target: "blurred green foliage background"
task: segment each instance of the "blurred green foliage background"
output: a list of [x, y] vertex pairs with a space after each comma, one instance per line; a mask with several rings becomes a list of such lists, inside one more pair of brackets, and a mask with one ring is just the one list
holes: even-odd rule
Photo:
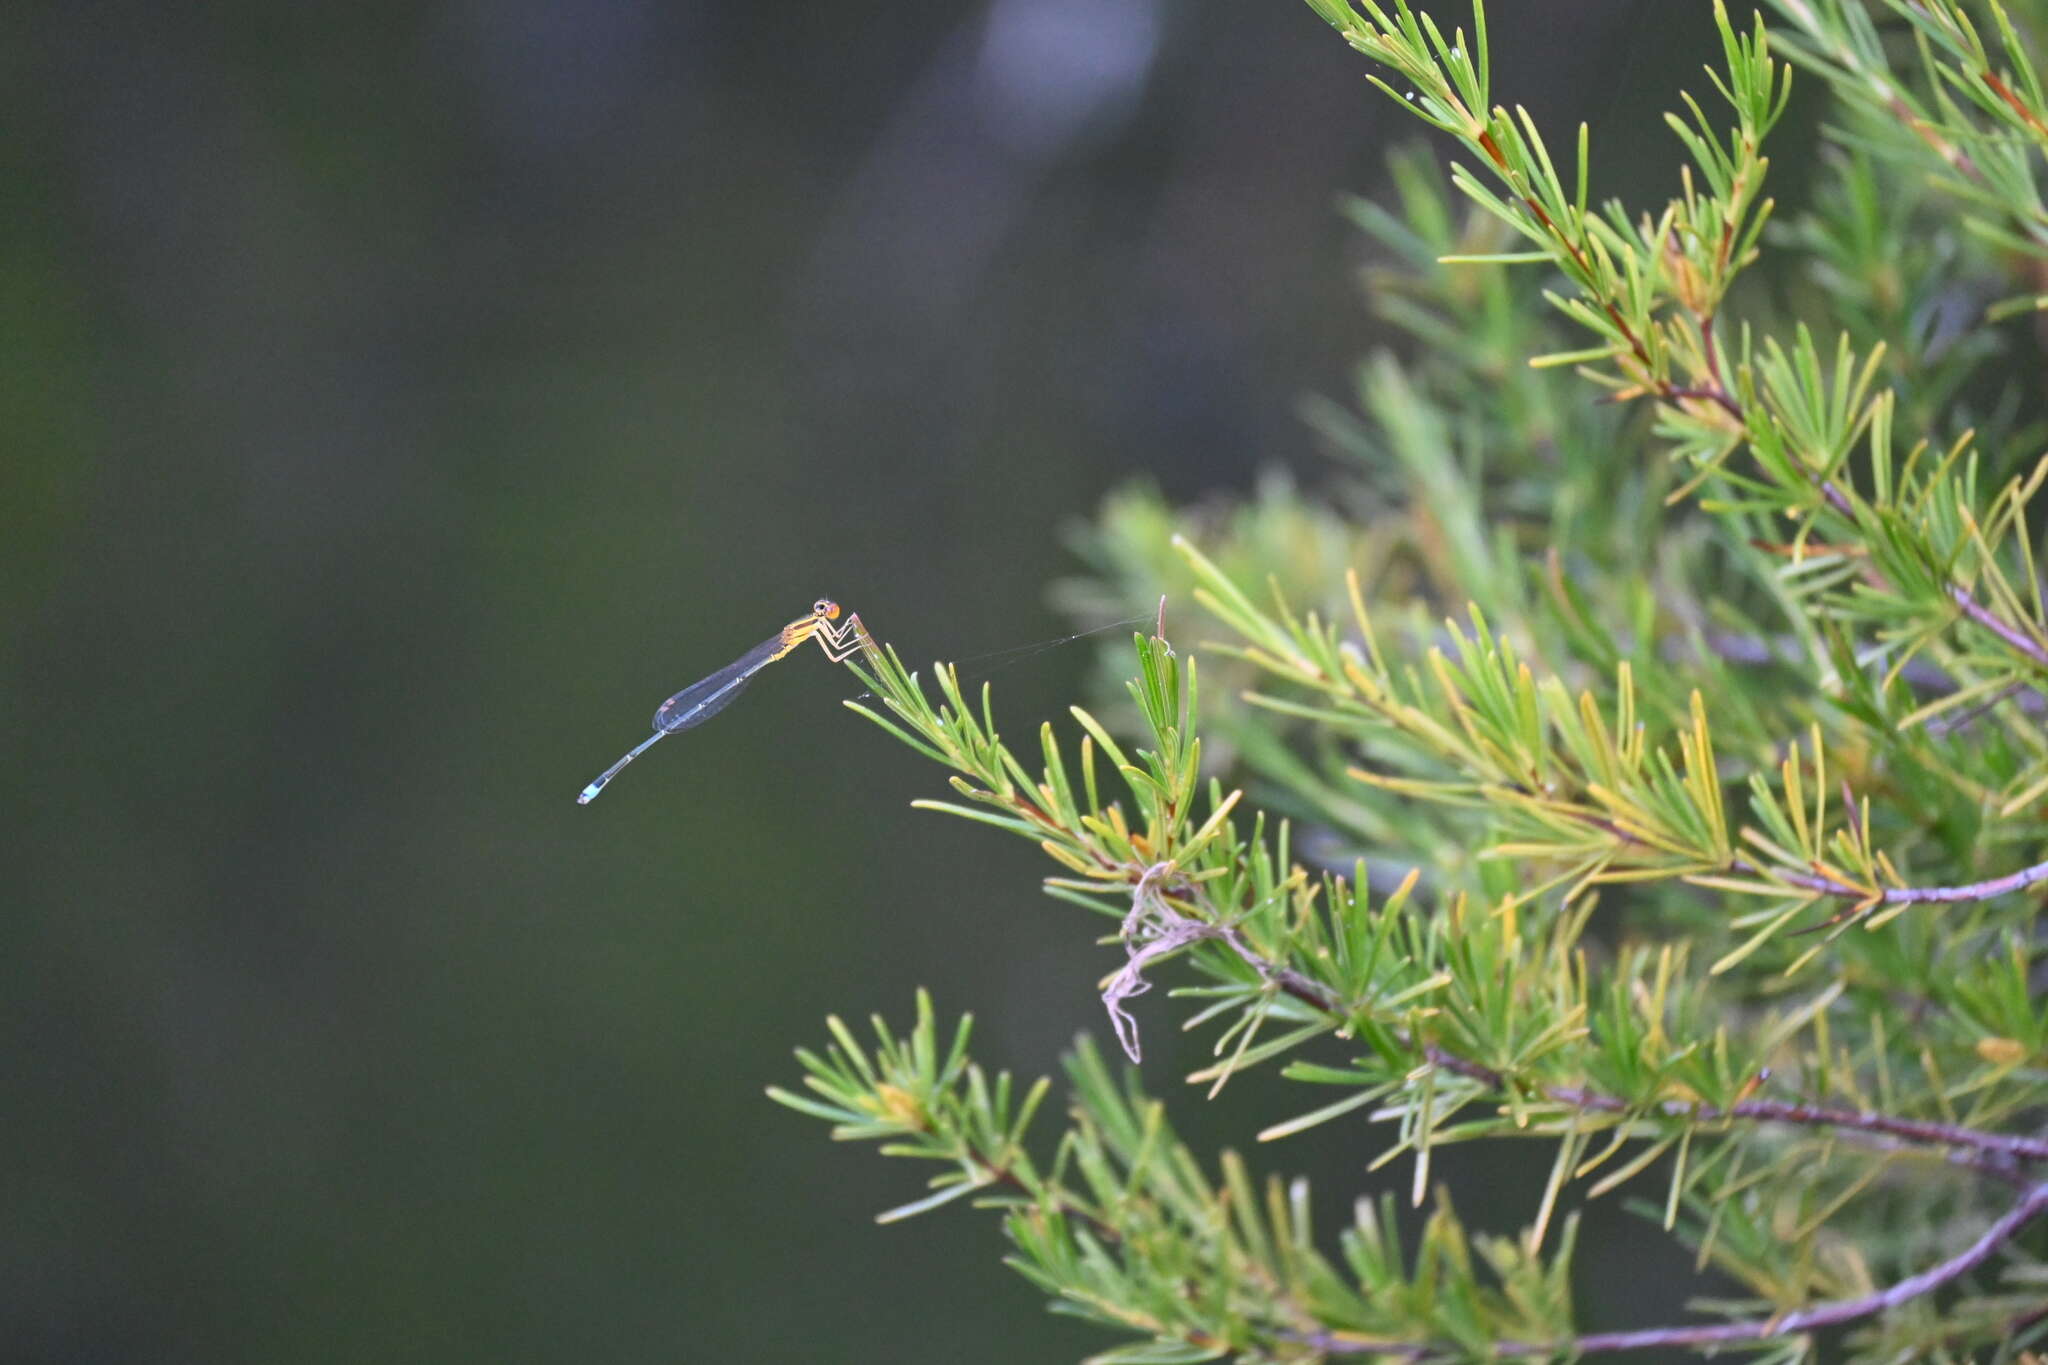
[[[1275, 462], [1315, 480], [1315, 443], [1295, 414], [1372, 345], [1336, 194], [1371, 187], [1400, 122], [1307, 7], [1281, 0], [1044, 0], [815, 6], [630, 1], [176, 6], [12, 5], [0, 19], [0, 302], [8, 837], [0, 1194], [0, 1355], [28, 1361], [433, 1360], [1054, 1361], [1100, 1346], [1000, 1269], [993, 1225], [965, 1210], [881, 1230], [868, 1217], [916, 1188], [762, 1098], [827, 1012], [907, 1014], [915, 984], [980, 1017], [979, 1056], [1036, 1075], [1099, 1016], [1097, 925], [1038, 895], [1032, 850], [907, 807], [940, 776], [836, 704], [857, 687], [806, 650], [716, 723], [659, 747], [586, 810], [576, 790], [644, 731], [654, 704], [829, 593], [914, 659], [964, 658], [1068, 632], [1043, 585], [1075, 570], [1061, 532], [1137, 474], [1181, 497], [1244, 488]], [[1590, 118], [1597, 144], [1667, 194], [1673, 146], [1652, 117], [1709, 50], [1707, 8], [1591, 0], [1495, 6], [1501, 87], [1557, 130]], [[1018, 735], [1080, 696], [1085, 648], [1037, 655], [996, 675], [998, 706]], [[1474, 1222], [1510, 1225], [1536, 1197], [1477, 1153], [1439, 1162]], [[1334, 1202], [1370, 1184], [1340, 1134], [1254, 1155], [1260, 1168], [1308, 1169]], [[1649, 1311], [1630, 1248], [1588, 1243], [1635, 1281], [1632, 1306], [1589, 1306], [1588, 1325]], [[1175, 1116], [1197, 1142], [1252, 1142], [1186, 1094]], [[1158, 1090], [1190, 1062], [1156, 1029], [1146, 1071]]]

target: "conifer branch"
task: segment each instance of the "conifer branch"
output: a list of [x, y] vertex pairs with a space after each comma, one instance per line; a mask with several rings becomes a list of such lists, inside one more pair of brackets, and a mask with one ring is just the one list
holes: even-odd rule
[[[1858, 887], [1821, 874], [1808, 874], [1779, 870], [1773, 872], [1780, 880], [1833, 897], [1900, 905], [1971, 902], [2009, 894], [2048, 878], [2048, 861], [2027, 867], [2006, 875], [1968, 884], [1941, 886]], [[1731, 871], [1744, 872], [1761, 870], [1738, 859], [1729, 867]]]
[[1967, 617], [1994, 633], [2014, 649], [2039, 666], [2048, 669], [2048, 645], [1984, 607], [1960, 584], [1953, 581], [1947, 584], [1948, 595]]
[[[1863, 886], [1819, 872], [1805, 872], [1778, 866], [1767, 866], [1742, 858], [1732, 858], [1721, 869], [1732, 875], [1765, 877], [1824, 896], [1855, 901], [1863, 914], [1879, 905], [1953, 904], [1986, 900], [2020, 891], [2048, 878], [2048, 862], [2035, 864], [2001, 876], [1965, 884], [1924, 886]], [[1618, 821], [1581, 813], [1578, 818], [1614, 838], [1617, 843], [1639, 848], [1648, 847], [1645, 841]]]
[[[1476, 152], [1505, 189], [1504, 199], [1462, 175], [1459, 187], [1547, 250], [1582, 297], [1554, 301], [1567, 315], [1612, 342], [1613, 372], [1585, 371], [1620, 400], [1646, 394], [1671, 407], [1679, 449], [1701, 467], [1700, 481], [1721, 469], [1736, 444], [1747, 444], [1766, 482], [1756, 486], [1789, 514], [1803, 515], [1805, 498], [1814, 493], [1854, 537], [1904, 557], [1889, 578], [1932, 581], [1937, 593], [1918, 604], [1924, 620], [1952, 604], [2039, 671], [2048, 672], [2048, 642], [1979, 601], [1949, 555], [1899, 536], [1907, 523], [1852, 495], [1837, 473], [1851, 442], [1869, 426], [1884, 397], [1867, 407], [1868, 368], [1854, 386], [1854, 408], [1810, 422], [1827, 409], [1818, 366], [1768, 355], [1745, 363], [1740, 395], [1729, 390], [1713, 329], [1717, 302], [1755, 254], [1753, 243], [1772, 207], [1759, 193], [1768, 164], [1760, 149], [1789, 96], [1789, 73], [1769, 57], [1761, 19], [1749, 37], [1736, 33], [1719, 1], [1715, 5], [1730, 73], [1721, 88], [1738, 119], [1725, 148], [1692, 105], [1697, 127], [1672, 119], [1714, 192], [1687, 195], [1658, 220], [1627, 236], [1566, 191], [1528, 117], [1489, 107], [1460, 41], [1441, 56], [1399, 20], [1364, 0], [1361, 13], [1337, 0], [1317, 7], [1360, 51], [1414, 83], [1425, 98], [1402, 103]], [[1687, 403], [1709, 403], [1726, 422], [1697, 425]], [[1659, 314], [1667, 303], [1690, 321], [1683, 329]], [[1848, 383], [1847, 350], [1838, 368], [1838, 383]], [[1873, 566], [1879, 587], [1892, 588]]]
[[[1840, 97], [1876, 112], [1876, 125], [1910, 129], [1916, 146], [1933, 155], [1979, 202], [2008, 216], [2025, 236], [2018, 242], [2039, 252], [2048, 247], [2048, 213], [2031, 183], [2026, 146], [2014, 146], [2007, 133], [2017, 130], [2036, 153], [2048, 144], [2048, 119], [2037, 83], [2030, 78], [2017, 86], [1992, 66], [1990, 54], [1955, 0], [1885, 0], [1885, 4], [1913, 24], [1929, 42], [1922, 49], [1926, 94], [1917, 93], [1892, 69], [1883, 39], [1861, 4], [1835, 0], [1770, 0], [1774, 8], [1792, 23], [1792, 33], [1778, 35], [1775, 42], [1793, 61], [1821, 75]], [[2025, 73], [2028, 59], [2010, 28], [2001, 21], [2001, 39], [2008, 57]], [[1991, 126], [1980, 126], [1950, 94], [1960, 90]]]
[[[1357, 409], [1316, 404], [1314, 426], [1373, 477], [1322, 499], [1274, 483], [1240, 508], [1190, 512], [1151, 494], [1119, 495], [1089, 545], [1098, 620], [1188, 592], [1238, 642], [1200, 665], [1251, 704], [1197, 720], [1195, 664], [1158, 633], [1139, 637], [1124, 721], [1074, 708], [1078, 746], [1041, 727], [1029, 767], [947, 666], [930, 695], [886, 648], [858, 660], [877, 702], [855, 708], [949, 771], [955, 800], [923, 803], [1029, 839], [1057, 864], [1047, 892], [1109, 919], [1124, 960], [1098, 987], [1120, 1041], [1138, 1059], [1137, 997], [1171, 963], [1197, 1026], [1216, 1021], [1210, 1093], [1260, 1064], [1334, 1097], [1264, 1128], [1263, 1140], [1362, 1115], [1426, 1198], [1434, 1149], [1475, 1138], [1532, 1139], [1553, 1153], [1540, 1211], [1517, 1238], [1468, 1236], [1442, 1199], [1411, 1254], [1394, 1234], [1392, 1197], [1359, 1207], [1328, 1258], [1303, 1184], [1255, 1186], [1228, 1152], [1213, 1179], [1140, 1090], [1084, 1042], [1067, 1061], [1075, 1101], [1050, 1161], [1036, 1165], [1024, 1133], [1045, 1082], [1023, 1095], [937, 1043], [927, 1001], [911, 1034], [802, 1055], [809, 1092], [776, 1099], [944, 1171], [894, 1218], [958, 1199], [1002, 1210], [1014, 1265], [1064, 1308], [1144, 1339], [1102, 1357], [1119, 1364], [1357, 1356], [1451, 1362], [1770, 1342], [1788, 1360], [1811, 1331], [1870, 1319], [1871, 1358], [1902, 1358], [2039, 1330], [2031, 1302], [1967, 1282], [2048, 1208], [2048, 1027], [2037, 897], [2048, 843], [2048, 634], [2034, 560], [2047, 460], [2019, 472], [2015, 424], [1996, 414], [1938, 448], [1900, 431], [1946, 432], [2000, 338], [1929, 322], [2048, 236], [2036, 185], [2048, 104], [2002, 9], [1982, 42], [1961, 0], [1775, 0], [1798, 34], [1738, 31], [1718, 4], [1720, 122], [1681, 92], [1682, 193], [1645, 215], [1588, 202], [1588, 140], [1569, 190], [1527, 113], [1494, 105], [1483, 7], [1469, 41], [1402, 0], [1307, 0], [1382, 72], [1381, 87], [1479, 158], [1450, 177], [1469, 213], [1415, 155], [1394, 162], [1398, 206], [1351, 209], [1399, 265], [1374, 277], [1381, 315], [1416, 341], [1417, 359], [1377, 356], [1360, 372]], [[1776, 1313], [1607, 1334], [1573, 1329], [1567, 1197], [1668, 1177], [1661, 1223]], [[1763, 142], [1783, 110], [1789, 75], [1785, 51], [1852, 105], [1830, 191], [1769, 240]], [[1829, 300], [1827, 341], [1732, 316], [1729, 287], [1769, 243], [1802, 253]], [[2001, 1202], [1933, 1267], [1877, 1290], [1860, 1256], [1896, 1254], [1898, 1219], [1947, 1228], [1958, 1196]], [[1309, 829], [1300, 865], [1289, 825], [1209, 774], [1245, 766]], [[1894, 76], [1866, 8], [1910, 23], [1920, 67]], [[1954, 174], [1921, 176], [1918, 137]], [[1568, 282], [1490, 268], [1545, 263]], [[1639, 458], [1649, 425], [1672, 459]]]
[[[1671, 1100], [1653, 1107], [1663, 1116], [1704, 1125], [1740, 1120], [1850, 1130], [1887, 1135], [1911, 1143], [1964, 1149], [2003, 1160], [2048, 1161], [2048, 1139], [1981, 1131], [1959, 1125], [1903, 1119], [1877, 1112], [1840, 1110], [1818, 1105], [1749, 1099], [1720, 1108]], [[1400, 1028], [1391, 1033], [1438, 1068], [1475, 1081], [1503, 1095], [1531, 1088], [1548, 1100], [1581, 1111], [1615, 1114], [1641, 1113], [1645, 1106], [1581, 1086], [1549, 1085], [1525, 1088], [1511, 1075], [1452, 1052], [1436, 1043], [1419, 1043]], [[1369, 1002], [1346, 1002], [1304, 974], [1258, 953], [1233, 928], [1209, 925], [1209, 934], [1226, 942], [1241, 959], [1288, 994], [1342, 1024], [1370, 1011]], [[1156, 869], [1138, 870], [1137, 888]]]
[[[1647, 1107], [1662, 1116], [1704, 1126], [1735, 1121], [1761, 1122], [1879, 1134], [1909, 1143], [1952, 1148], [1991, 1158], [1994, 1163], [2048, 1161], [2048, 1139], [1981, 1131], [1961, 1125], [1905, 1119], [1878, 1112], [1841, 1110], [1820, 1105], [1748, 1098], [1721, 1108], [1673, 1100]], [[1213, 938], [1224, 943], [1265, 981], [1341, 1025], [1372, 1012], [1370, 1002], [1346, 1001], [1305, 974], [1258, 952], [1238, 931], [1222, 921], [1228, 912], [1212, 905], [1204, 907], [1209, 920], [1180, 919], [1187, 928], [1183, 943]], [[1646, 1106], [1582, 1086], [1521, 1084], [1515, 1077], [1431, 1042], [1419, 1042], [1398, 1026], [1388, 1033], [1438, 1068], [1479, 1083], [1503, 1095], [1532, 1091], [1555, 1103], [1587, 1113], [1641, 1114]], [[1155, 899], [1158, 881], [1172, 870], [1162, 863], [1145, 868], [1129, 868], [1134, 905]], [[2010, 1174], [2010, 1165], [1992, 1165], [1993, 1173]], [[2048, 875], [2046, 867], [2032, 870], [2035, 879]]]
[[[1783, 1337], [1843, 1325], [1886, 1312], [1952, 1283], [1981, 1266], [2030, 1223], [2048, 1212], [2048, 1181], [2029, 1186], [2020, 1198], [1963, 1251], [1927, 1270], [1860, 1297], [1731, 1322], [1638, 1329], [1582, 1335], [1565, 1341], [1545, 1342], [1500, 1341], [1489, 1344], [1490, 1353], [1500, 1357], [1592, 1355], [1655, 1349], [1696, 1348]], [[1399, 1354], [1411, 1360], [1462, 1359], [1465, 1353], [1449, 1348], [1418, 1346], [1392, 1353], [1385, 1343], [1347, 1341], [1343, 1334], [1331, 1332], [1305, 1337], [1301, 1343], [1333, 1356]]]

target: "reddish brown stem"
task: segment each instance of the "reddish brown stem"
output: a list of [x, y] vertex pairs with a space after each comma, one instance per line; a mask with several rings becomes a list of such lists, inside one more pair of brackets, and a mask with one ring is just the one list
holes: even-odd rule
[[1982, 80], [2033, 132], [2037, 138], [2048, 139], [2048, 127], [2023, 103], [2002, 78], [1987, 69], [1979, 74]]

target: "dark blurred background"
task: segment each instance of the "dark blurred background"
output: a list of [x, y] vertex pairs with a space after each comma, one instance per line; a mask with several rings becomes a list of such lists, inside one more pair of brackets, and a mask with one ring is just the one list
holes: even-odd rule
[[[391, 5], [85, 3], [0, 15], [0, 299], [7, 783], [0, 1355], [23, 1361], [434, 1360], [1061, 1361], [1107, 1346], [1002, 1269], [993, 1222], [959, 1206], [905, 1227], [869, 1223], [930, 1173], [844, 1147], [762, 1097], [831, 1012], [907, 1017], [915, 985], [979, 1016], [978, 1055], [1035, 1076], [1099, 1016], [1100, 924], [1038, 894], [1035, 849], [907, 806], [942, 775], [837, 705], [854, 685], [806, 650], [716, 723], [659, 747], [586, 810], [576, 790], [645, 730], [654, 704], [830, 593], [915, 660], [976, 655], [1068, 632], [1043, 586], [1074, 569], [1061, 530], [1140, 474], [1180, 497], [1241, 488], [1274, 463], [1315, 484], [1317, 455], [1293, 413], [1375, 344], [1335, 196], [1373, 187], [1388, 143], [1414, 134], [1307, 6], [1287, 0], [914, 0], [883, 6], [513, 0]], [[1669, 193], [1677, 148], [1653, 117], [1714, 52], [1707, 5], [1503, 0], [1492, 13], [1499, 97], [1529, 104], [1560, 146], [1588, 118], [1614, 193]], [[1585, 1252], [1587, 1326], [1644, 1321], [1677, 1302], [1679, 1258], [1616, 1213]], [[1255, 1088], [1211, 1108], [1179, 1082], [1164, 993], [1147, 1000], [1148, 1080], [1199, 1142], [1241, 1144], [1297, 1100]], [[1253, 1153], [1259, 1168], [1313, 1172], [1332, 1227], [1371, 1178], [1356, 1128]], [[1086, 646], [1031, 657], [994, 678], [1013, 736], [1077, 698]], [[1523, 1168], [1460, 1152], [1439, 1168], [1474, 1223], [1509, 1229], [1537, 1202]]]

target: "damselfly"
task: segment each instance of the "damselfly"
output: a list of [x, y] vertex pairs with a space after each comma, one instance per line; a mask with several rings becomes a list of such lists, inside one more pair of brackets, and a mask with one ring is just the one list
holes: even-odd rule
[[654, 734], [631, 750], [587, 786], [578, 797], [579, 805], [591, 802], [622, 769], [660, 739], [703, 723], [731, 703], [760, 669], [796, 650], [805, 640], [816, 639], [827, 658], [836, 663], [874, 647], [857, 613], [848, 613], [842, 623], [840, 605], [828, 599], [818, 599], [808, 614], [785, 625], [778, 633], [719, 670], [668, 698], [653, 717]]

